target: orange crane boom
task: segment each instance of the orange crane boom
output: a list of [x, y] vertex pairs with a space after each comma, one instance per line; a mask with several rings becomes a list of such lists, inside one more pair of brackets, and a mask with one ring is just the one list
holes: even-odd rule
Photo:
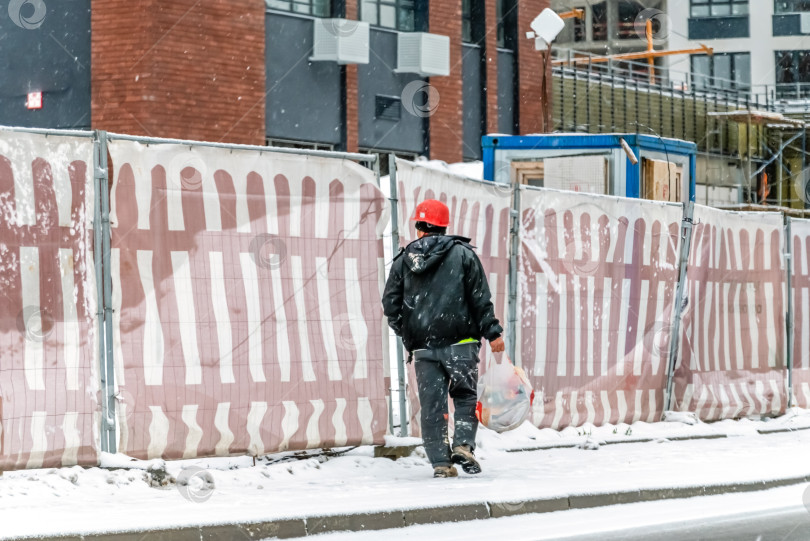
[[574, 64], [597, 63], [602, 63], [614, 60], [628, 60], [647, 59], [650, 67], [650, 74], [651, 82], [655, 84], [654, 59], [658, 57], [687, 54], [700, 54], [713, 55], [713, 49], [703, 44], [698, 48], [692, 49], [655, 51], [651, 20], [646, 20], [646, 30], [647, 48], [645, 51], [604, 56], [592, 57], [580, 57], [569, 59], [552, 60], [552, 65]]
[[585, 19], [585, 10], [581, 8], [577, 8], [579, 9], [574, 9], [570, 11], [558, 14], [561, 19], [576, 18], [583, 20]]

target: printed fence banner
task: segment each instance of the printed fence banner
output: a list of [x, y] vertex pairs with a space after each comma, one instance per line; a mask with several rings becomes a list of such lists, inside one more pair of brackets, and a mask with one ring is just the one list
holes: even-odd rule
[[783, 263], [784, 231], [782, 214], [755, 212], [729, 212], [696, 205], [687, 273], [678, 359], [674, 376], [674, 409], [696, 412], [701, 420], [726, 419], [752, 415], [779, 414], [785, 411], [787, 400], [785, 297], [785, 268]]
[[120, 451], [136, 457], [182, 458], [247, 453], [255, 456], [284, 450], [381, 443], [388, 424], [384, 374], [387, 352], [380, 288], [383, 272], [383, 233], [390, 211], [371, 171], [350, 161], [251, 151], [118, 141], [113, 137], [109, 149], [116, 169], [112, 191], [112, 265], [116, 375], [119, 392]]
[[0, 131], [0, 330], [0, 470], [98, 464], [99, 411], [97, 373], [98, 346], [96, 281], [92, 246], [94, 201], [93, 176], [93, 143], [91, 138]]
[[790, 218], [790, 222], [792, 250], [792, 269], [793, 319], [793, 385], [794, 405], [803, 408], [810, 408], [810, 220]]
[[589, 423], [597, 425], [659, 420], [663, 409], [680, 245], [681, 206], [656, 202], [532, 188], [520, 190], [521, 217], [519, 267], [520, 361], [535, 389], [533, 421], [536, 426], [557, 429]]
[[[496, 315], [506, 330], [509, 267], [510, 217], [512, 190], [510, 186], [469, 179], [402, 160], [397, 160], [397, 190], [400, 245], [404, 247], [417, 238], [413, 218], [417, 204], [427, 199], [438, 199], [450, 208], [450, 224], [446, 233], [470, 238], [488, 278]], [[411, 434], [419, 434], [419, 408], [415, 382], [415, 373], [411, 363], [409, 367], [409, 399], [411, 406]], [[488, 362], [503, 362], [503, 353], [493, 354], [490, 350], [488, 342], [484, 342], [480, 353], [481, 363], [479, 369], [483, 373]]]

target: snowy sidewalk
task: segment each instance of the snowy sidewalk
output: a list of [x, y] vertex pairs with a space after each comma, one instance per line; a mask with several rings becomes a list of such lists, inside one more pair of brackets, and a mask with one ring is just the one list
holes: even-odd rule
[[[782, 418], [768, 421], [727, 421], [711, 424], [656, 423], [568, 429], [558, 432], [525, 426], [503, 436], [481, 429], [477, 453], [484, 471], [481, 475], [435, 480], [420, 448], [410, 457], [395, 461], [373, 457], [373, 447], [362, 447], [333, 458], [318, 457], [267, 464], [244, 457], [167, 462], [169, 474], [179, 477], [183, 468], [206, 468], [214, 484], [213, 491], [196, 493], [206, 501], [191, 502], [176, 485], [151, 489], [145, 471], [72, 468], [5, 473], [0, 479], [0, 539], [49, 536], [75, 540], [83, 534], [181, 529], [172, 533], [170, 539], [200, 539], [200, 527], [205, 525], [203, 539], [240, 539], [237, 528], [207, 528], [214, 525], [253, 524], [257, 537], [294, 536], [344, 529], [374, 529], [459, 519], [474, 519], [535, 512], [765, 488], [809, 481], [810, 413], [797, 410]], [[120, 462], [120, 457], [105, 457], [105, 463]], [[522, 448], [553, 447], [539, 450], [515, 451]], [[127, 539], [166, 539], [170, 537], [138, 537]], [[611, 444], [606, 443], [647, 439], [633, 443]], [[712, 439], [673, 439], [691, 437]]]

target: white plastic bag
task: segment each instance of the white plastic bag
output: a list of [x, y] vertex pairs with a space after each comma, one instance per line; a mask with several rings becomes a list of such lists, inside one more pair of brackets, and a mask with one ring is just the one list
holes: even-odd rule
[[481, 424], [490, 429], [500, 433], [508, 431], [518, 427], [529, 417], [534, 396], [534, 392], [523, 369], [513, 365], [510, 361], [489, 364], [486, 372], [480, 379], [478, 386], [478, 401], [476, 409], [476, 413]]

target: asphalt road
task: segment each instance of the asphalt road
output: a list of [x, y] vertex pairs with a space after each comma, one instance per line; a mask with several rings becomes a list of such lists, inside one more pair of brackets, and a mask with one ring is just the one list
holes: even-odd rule
[[810, 486], [804, 484], [762, 491], [673, 500], [667, 500], [538, 514], [520, 515], [502, 518], [416, 526], [380, 531], [334, 533], [317, 536], [318, 541], [431, 541], [473, 541], [477, 540], [498, 541], [694, 541], [810, 541]]
[[810, 513], [803, 507], [793, 507], [787, 509], [745, 513], [716, 518], [693, 520], [686, 520], [681, 524], [660, 525], [587, 535], [561, 538], [567, 541], [637, 541], [644, 540], [667, 541], [694, 541], [703, 540], [710, 541], [810, 541]]

